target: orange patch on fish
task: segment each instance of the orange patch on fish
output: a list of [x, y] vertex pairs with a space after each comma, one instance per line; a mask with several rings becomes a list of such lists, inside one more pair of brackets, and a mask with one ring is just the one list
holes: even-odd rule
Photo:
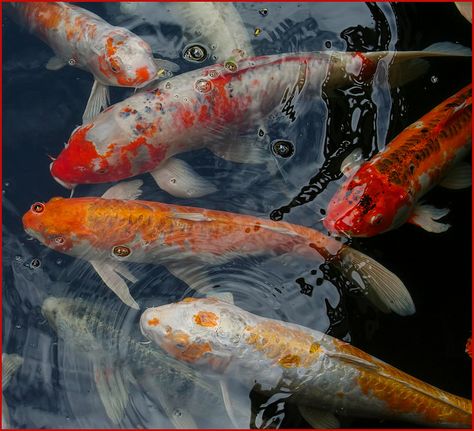
[[198, 299], [191, 297], [187, 297], [185, 298], [180, 302], [182, 302], [187, 303], [196, 301]]
[[286, 368], [290, 368], [299, 367], [301, 363], [301, 358], [297, 355], [293, 355], [289, 354], [279, 359], [278, 363], [282, 366]]
[[217, 326], [219, 318], [218, 317], [215, 313], [206, 311], [201, 311], [199, 312], [193, 316], [194, 320], [198, 325], [206, 327], [212, 327]]
[[318, 359], [321, 352], [321, 347], [310, 334], [302, 330], [295, 328], [290, 328], [277, 322], [271, 321], [264, 321], [252, 327], [246, 327], [246, 333], [245, 342], [250, 345], [280, 366], [287, 368], [292, 367], [307, 367]]
[[465, 351], [472, 359], [472, 345], [471, 338], [470, 336], [467, 340], [465, 350]]
[[154, 317], [153, 319], [148, 320], [148, 324], [151, 326], [157, 326], [160, 322], [158, 318]]
[[[334, 340], [334, 344], [339, 352], [367, 361], [375, 366], [374, 371], [362, 364], [359, 366], [355, 364], [351, 364], [360, 370], [358, 381], [359, 387], [366, 396], [372, 396], [385, 402], [391, 412], [401, 414], [417, 414], [430, 423], [434, 424], [447, 422], [471, 424], [471, 415], [465, 412], [471, 412], [472, 407], [470, 401], [442, 391], [393, 367], [350, 345], [338, 340]], [[458, 406], [459, 410], [452, 407]]]

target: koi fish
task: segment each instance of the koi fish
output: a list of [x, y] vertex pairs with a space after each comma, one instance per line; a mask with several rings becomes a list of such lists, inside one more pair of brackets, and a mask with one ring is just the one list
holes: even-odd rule
[[[202, 403], [196, 408], [192, 408], [193, 394], [210, 402], [213, 408], [220, 412], [219, 417], [225, 418], [224, 402], [219, 393], [219, 387], [211, 383], [187, 365], [175, 360], [150, 344], [144, 344], [138, 339], [113, 326], [117, 318], [105, 309], [80, 299], [49, 297], [44, 300], [41, 311], [61, 340], [71, 345], [75, 350], [86, 354], [93, 364], [94, 378], [99, 395], [108, 416], [115, 424], [119, 424], [122, 419], [129, 400], [130, 387], [139, 384], [147, 390], [161, 406], [172, 423], [178, 428], [197, 428], [194, 417], [202, 416]], [[233, 414], [231, 406], [226, 404], [225, 408]]]
[[[8, 387], [14, 375], [18, 369], [23, 363], [23, 358], [16, 354], [8, 354], [2, 353], [2, 392]], [[8, 429], [10, 426], [10, 422], [9, 418], [8, 407], [6, 403], [5, 399], [2, 395], [2, 429]]]
[[342, 271], [349, 279], [353, 279], [370, 299], [385, 311], [391, 310], [403, 315], [413, 314], [415, 309], [411, 297], [403, 283], [391, 272], [371, 258], [313, 229], [282, 222], [276, 222], [255, 217], [225, 212], [145, 201], [133, 201], [140, 193], [141, 181], [136, 180], [129, 183], [116, 185], [107, 191], [102, 197], [70, 198], [53, 197], [48, 203], [35, 203], [23, 217], [23, 224], [26, 232], [54, 250], [89, 261], [107, 286], [114, 291], [125, 304], [138, 309], [138, 305], [130, 294], [124, 278], [132, 282], [138, 281], [123, 264], [127, 262], [151, 263], [164, 265], [171, 273], [192, 286], [192, 273], [207, 274], [206, 266], [224, 264], [237, 256], [280, 255], [289, 253], [312, 260], [326, 260]]
[[471, 23], [472, 23], [472, 2], [454, 2], [455, 5], [464, 18]]
[[293, 402], [297, 403], [304, 418], [316, 428], [337, 427], [338, 422], [334, 414], [364, 417], [392, 418], [434, 427], [471, 427], [472, 413], [471, 401], [451, 394], [425, 383], [346, 343], [316, 330], [298, 325], [258, 316], [215, 298], [186, 298], [181, 302], [148, 309], [142, 314], [140, 325], [143, 334], [175, 358], [187, 363], [233, 377], [250, 386], [256, 384], [266, 388], [278, 388], [287, 394], [291, 394]]
[[[296, 104], [302, 94], [320, 96], [322, 84], [330, 72], [332, 85], [340, 85], [354, 79], [371, 81], [378, 63], [388, 52], [358, 53], [334, 52], [321, 52], [307, 54], [289, 54], [258, 57], [216, 65], [185, 73], [160, 83], [155, 91], [139, 93], [109, 108], [96, 117], [94, 121], [74, 130], [66, 146], [50, 166], [51, 174], [57, 182], [70, 189], [79, 184], [111, 182], [150, 172], [160, 188], [175, 196], [184, 197], [198, 197], [217, 191], [213, 183], [201, 178], [183, 161], [173, 158], [177, 154], [206, 147], [222, 158], [235, 162], [266, 163], [270, 153], [256, 143], [257, 136], [243, 133], [277, 108], [293, 122]], [[394, 57], [392, 68], [394, 81], [420, 73], [420, 67], [414, 68], [413, 74], [400, 73], [400, 66], [416, 58], [416, 65], [420, 65], [419, 57], [449, 55], [438, 44], [424, 51], [391, 53]], [[467, 55], [465, 49], [449, 43], [447, 51], [453, 51], [453, 55]]]
[[5, 3], [6, 10], [14, 20], [28, 29], [51, 47], [55, 54], [45, 66], [50, 70], [57, 70], [67, 65], [74, 66], [92, 73], [95, 80], [83, 117], [84, 124], [90, 121], [109, 103], [109, 93], [108, 86], [130, 87], [141, 88], [157, 78], [160, 69], [169, 68], [174, 70], [172, 63], [154, 59], [151, 49], [148, 44], [135, 34], [124, 28], [112, 26], [95, 14], [72, 4], [61, 2]]
[[450, 225], [436, 221], [448, 213], [448, 209], [438, 209], [430, 205], [419, 203], [420, 198], [438, 183], [446, 188], [457, 189], [471, 186], [471, 172], [468, 164], [457, 164], [471, 149], [472, 100], [470, 84], [446, 100], [416, 122], [410, 125], [388, 144], [386, 148], [370, 160], [359, 165], [350, 161], [344, 164], [349, 167], [349, 177], [338, 190], [329, 203], [323, 224], [330, 231], [342, 232], [347, 235], [369, 237], [398, 227], [406, 222], [415, 224], [430, 232], [445, 232]]

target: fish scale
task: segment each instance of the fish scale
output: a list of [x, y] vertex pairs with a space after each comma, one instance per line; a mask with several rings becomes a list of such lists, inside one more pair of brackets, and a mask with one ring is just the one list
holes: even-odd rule
[[[244, 384], [256, 384], [260, 387], [281, 388], [284, 393], [291, 394], [293, 402], [315, 409], [327, 409], [338, 414], [367, 417], [394, 418], [430, 426], [471, 427], [472, 406], [470, 401], [443, 391], [403, 372], [349, 344], [318, 331], [298, 325], [254, 315], [232, 304], [213, 298], [189, 298], [180, 302], [147, 309], [142, 315], [140, 322], [142, 333], [148, 338], [176, 358], [190, 363], [200, 369], [213, 368], [217, 371], [238, 377]], [[210, 323], [204, 325], [197, 317], [201, 314], [212, 316]], [[216, 360], [225, 363], [225, 367], [213, 367]], [[178, 332], [180, 343], [175, 343]], [[206, 346], [205, 350], [198, 347]]]

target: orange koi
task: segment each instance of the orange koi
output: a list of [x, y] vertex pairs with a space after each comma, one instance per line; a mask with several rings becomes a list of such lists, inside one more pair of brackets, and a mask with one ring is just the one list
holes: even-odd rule
[[[187, 298], [181, 302], [148, 309], [141, 316], [140, 326], [143, 334], [177, 359], [202, 368], [211, 369], [239, 380], [252, 388], [256, 384], [261, 387], [279, 388], [300, 406], [301, 414], [316, 428], [322, 428], [322, 421], [338, 426], [336, 416], [329, 420], [331, 413], [343, 415], [397, 419], [434, 427], [471, 428], [472, 408], [471, 401], [448, 393], [413, 377], [366, 353], [351, 345], [318, 331], [298, 325], [258, 316], [243, 310], [232, 304], [213, 298]], [[206, 320], [209, 324], [203, 324], [200, 317], [204, 315], [209, 316]]]
[[369, 237], [395, 228], [406, 222], [415, 224], [430, 232], [443, 232], [448, 229], [449, 225], [436, 221], [447, 214], [449, 210], [436, 208], [418, 202], [423, 195], [438, 183], [448, 188], [457, 189], [471, 185], [471, 171], [469, 166], [457, 163], [468, 153], [471, 147], [472, 101], [472, 88], [469, 84], [407, 128], [388, 144], [386, 148], [370, 160], [357, 167], [332, 198], [328, 206], [324, 224], [327, 229], [334, 232], [342, 232], [350, 236]]
[[77, 6], [61, 2], [9, 2], [4, 4], [7, 12], [13, 19], [27, 28], [51, 47], [56, 55], [46, 65], [49, 70], [57, 70], [68, 64], [92, 72], [95, 80], [83, 118], [83, 122], [90, 122], [108, 103], [109, 97], [108, 86], [130, 87], [141, 88], [156, 78], [158, 72], [157, 65], [149, 45], [136, 35], [124, 28], [112, 26], [95, 14]]
[[177, 277], [187, 281], [187, 275], [195, 270], [202, 273], [207, 265], [217, 265], [225, 263], [238, 256], [281, 255], [288, 253], [317, 261], [325, 260], [336, 266], [344, 274], [355, 282], [372, 300], [386, 311], [392, 310], [402, 315], [413, 314], [414, 306], [411, 297], [403, 283], [391, 272], [371, 258], [314, 229], [282, 222], [277, 222], [240, 214], [145, 201], [133, 201], [140, 193], [141, 180], [113, 186], [100, 198], [93, 197], [79, 198], [53, 198], [47, 203], [35, 203], [23, 217], [23, 224], [26, 232], [54, 250], [87, 260], [91, 263], [104, 282], [128, 305], [138, 308], [137, 304], [131, 296], [124, 278], [133, 282], [137, 280], [123, 264], [127, 262], [155, 263], [164, 265]]

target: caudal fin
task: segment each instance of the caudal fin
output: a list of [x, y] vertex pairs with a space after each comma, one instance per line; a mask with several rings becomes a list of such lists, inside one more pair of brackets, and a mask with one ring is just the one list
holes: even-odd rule
[[375, 260], [356, 250], [346, 247], [340, 251], [340, 266], [342, 271], [348, 279], [360, 286], [370, 301], [384, 312], [392, 311], [403, 316], [415, 314], [415, 306], [409, 292], [401, 280], [394, 274]]

